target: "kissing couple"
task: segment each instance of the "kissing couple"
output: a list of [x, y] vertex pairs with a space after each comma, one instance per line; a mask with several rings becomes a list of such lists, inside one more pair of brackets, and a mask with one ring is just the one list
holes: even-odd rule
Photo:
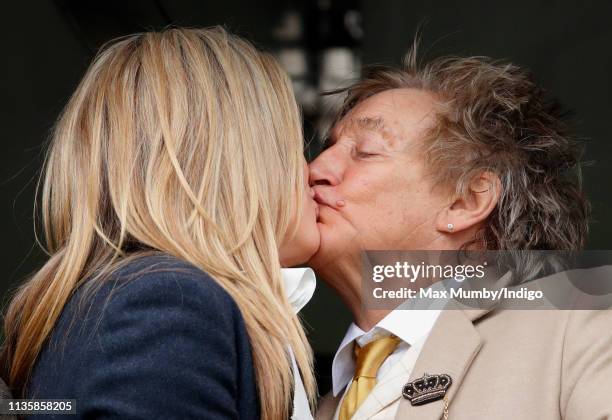
[[[419, 66], [414, 48], [401, 68], [374, 67], [346, 89], [322, 152], [309, 166], [304, 159], [302, 123], [289, 78], [272, 56], [255, 48], [250, 42], [217, 27], [206, 29], [175, 28], [123, 37], [102, 47], [55, 124], [40, 185], [40, 209], [48, 262], [15, 292], [5, 316], [2, 377], [15, 398], [75, 399], [77, 418], [159, 419], [370, 419], [602, 419], [612, 415], [612, 317], [608, 311], [382, 310], [362, 306], [360, 254], [365, 250], [553, 249], [576, 250], [583, 246], [587, 233], [589, 206], [577, 182], [562, 170], [579, 164], [579, 151], [568, 135], [560, 114], [522, 67], [483, 58], [446, 56]], [[297, 313], [314, 292], [314, 273], [303, 265], [309, 266], [335, 290], [354, 317], [333, 361], [333, 391], [318, 402], [311, 349]], [[402, 391], [406, 383], [424, 384], [449, 378], [440, 397], [415, 404]]]

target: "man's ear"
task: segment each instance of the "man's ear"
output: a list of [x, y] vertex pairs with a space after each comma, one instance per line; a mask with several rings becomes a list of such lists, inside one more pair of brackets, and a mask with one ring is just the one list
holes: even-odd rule
[[464, 196], [454, 198], [452, 204], [438, 214], [436, 222], [436, 227], [439, 231], [449, 233], [461, 231], [468, 229], [478, 224], [486, 219], [491, 213], [498, 203], [501, 192], [501, 182], [497, 174], [489, 171], [483, 171], [471, 180], [469, 184], [466, 192]]

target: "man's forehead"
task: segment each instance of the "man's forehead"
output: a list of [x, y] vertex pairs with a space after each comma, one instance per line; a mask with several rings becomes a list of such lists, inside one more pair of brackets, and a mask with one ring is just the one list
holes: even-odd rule
[[332, 136], [340, 135], [345, 131], [367, 130], [381, 133], [385, 138], [394, 139], [402, 136], [407, 132], [419, 131], [435, 121], [435, 99], [431, 93], [419, 89], [407, 88], [393, 89], [379, 93], [360, 102], [338, 122], [331, 132]]

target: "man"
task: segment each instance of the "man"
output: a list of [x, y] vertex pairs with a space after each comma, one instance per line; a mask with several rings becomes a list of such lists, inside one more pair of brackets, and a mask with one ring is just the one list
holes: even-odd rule
[[[360, 253], [364, 250], [439, 250], [478, 249], [539, 250], [543, 249], [578, 250], [584, 245], [588, 223], [588, 204], [571, 172], [579, 163], [578, 149], [568, 136], [557, 106], [548, 101], [523, 68], [479, 58], [439, 58], [420, 68], [412, 52], [401, 69], [376, 67], [346, 91], [346, 97], [323, 151], [310, 166], [310, 178], [320, 209], [321, 247], [310, 263], [347, 305], [355, 317], [333, 361], [333, 391], [321, 401], [317, 415], [321, 419], [486, 419], [605, 419], [612, 415], [612, 313], [608, 311], [447, 310], [443, 311], [377, 310], [362, 306]], [[427, 374], [439, 381], [450, 378], [442, 397], [414, 405], [402, 394], [403, 386]]]

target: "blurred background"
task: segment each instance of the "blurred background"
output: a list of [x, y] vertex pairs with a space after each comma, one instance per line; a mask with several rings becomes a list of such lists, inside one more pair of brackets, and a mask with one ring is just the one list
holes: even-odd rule
[[[5, 239], [0, 246], [1, 290], [5, 306], [10, 291], [41, 265], [45, 257], [35, 244], [33, 225], [34, 192], [50, 128], [86, 69], [95, 52], [104, 42], [121, 35], [173, 25], [202, 27], [220, 24], [274, 53], [291, 76], [304, 116], [308, 158], [313, 158], [319, 151], [316, 129], [325, 124], [325, 111], [332, 99], [320, 97], [320, 91], [340, 87], [359, 75], [361, 65], [376, 63], [397, 64], [411, 43], [417, 28], [423, 25], [422, 51], [426, 58], [444, 54], [483, 55], [507, 59], [532, 69], [540, 82], [575, 115], [575, 134], [586, 141], [584, 183], [593, 205], [593, 219], [588, 249], [612, 249], [612, 142], [609, 137], [612, 130], [612, 24], [612, 3], [540, 0], [488, 1], [365, 0], [259, 1], [237, 0], [212, 1], [194, 0], [93, 0], [18, 1], [3, 5], [4, 16], [0, 41], [2, 48], [0, 119], [4, 152], [0, 153], [0, 218]], [[318, 291], [303, 313], [316, 354], [321, 394], [329, 390], [331, 360], [350, 321], [349, 314], [323, 282], [319, 282]]]

